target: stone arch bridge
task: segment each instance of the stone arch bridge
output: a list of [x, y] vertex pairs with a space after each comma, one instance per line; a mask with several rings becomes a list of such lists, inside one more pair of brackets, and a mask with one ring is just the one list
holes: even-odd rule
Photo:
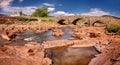
[[75, 26], [78, 20], [82, 20], [83, 21], [85, 25], [91, 26], [95, 24], [95, 23], [99, 23], [106, 24], [106, 25], [112, 23], [112, 22], [116, 22], [120, 23], [120, 18], [115, 18], [111, 16], [98, 16], [100, 17], [96, 16], [90, 16], [80, 15], [77, 15], [73, 16], [68, 16], [54, 17], [53, 19], [54, 21], [60, 24], [64, 24], [62, 25], [67, 24], [75, 24]]

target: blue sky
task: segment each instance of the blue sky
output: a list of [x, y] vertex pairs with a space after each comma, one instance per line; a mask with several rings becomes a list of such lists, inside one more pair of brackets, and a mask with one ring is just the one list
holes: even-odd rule
[[42, 6], [46, 6], [51, 13], [49, 14], [51, 15], [58, 16], [67, 15], [65, 16], [69, 15], [73, 15], [77, 14], [88, 15], [96, 16], [107, 15], [112, 15], [120, 17], [120, 0], [0, 0], [0, 13], [9, 14], [13, 13], [15, 11], [24, 11], [22, 12], [29, 15], [35, 11], [35, 9], [36, 9]]

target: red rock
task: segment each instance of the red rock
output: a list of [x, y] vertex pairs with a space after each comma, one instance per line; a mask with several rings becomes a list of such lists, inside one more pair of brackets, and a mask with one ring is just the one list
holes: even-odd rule
[[10, 39], [6, 33], [1, 33], [0, 35], [4, 40], [8, 40], [9, 42]]
[[0, 65], [50, 65], [51, 64], [51, 60], [47, 58], [44, 59], [44, 51], [43, 46], [40, 45], [35, 43], [34, 45], [30, 43], [29, 45], [21, 46], [10, 46], [8, 45], [0, 46]]
[[53, 31], [53, 35], [59, 37], [57, 36], [62, 36], [64, 34], [61, 29], [54, 29]]

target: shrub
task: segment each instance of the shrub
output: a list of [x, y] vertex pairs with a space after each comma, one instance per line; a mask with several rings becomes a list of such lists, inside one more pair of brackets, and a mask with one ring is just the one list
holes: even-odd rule
[[53, 22], [53, 19], [50, 17], [43, 17], [39, 18], [42, 22]]
[[118, 23], [113, 23], [107, 26], [107, 31], [111, 33], [111, 32], [115, 33], [119, 31], [120, 27], [120, 24]]
[[79, 25], [83, 24], [83, 21], [82, 20], [78, 20], [76, 24]]
[[20, 16], [16, 16], [15, 18], [20, 21], [28, 22], [33, 21], [39, 21], [37, 20], [39, 19], [30, 17]]
[[117, 36], [118, 35], [120, 35], [120, 28], [117, 33], [116, 31]]
[[16, 16], [15, 18], [20, 21], [27, 21], [29, 19], [27, 17], [21, 16]]

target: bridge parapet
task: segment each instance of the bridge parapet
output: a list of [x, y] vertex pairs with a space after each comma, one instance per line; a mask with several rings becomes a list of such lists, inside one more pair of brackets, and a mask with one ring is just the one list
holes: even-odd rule
[[118, 19], [110, 17], [106, 17], [98, 16], [100, 17], [96, 16], [90, 16], [80, 15], [77, 15], [73, 16], [67, 16], [55, 17], [53, 18], [55, 22], [58, 22], [63, 19], [65, 20], [67, 24], [72, 24], [73, 22], [74, 21], [78, 19], [84, 20], [82, 21], [84, 22], [91, 26], [97, 21], [100, 21], [106, 24], [109, 24], [113, 22], [117, 22], [120, 23], [120, 19]]

